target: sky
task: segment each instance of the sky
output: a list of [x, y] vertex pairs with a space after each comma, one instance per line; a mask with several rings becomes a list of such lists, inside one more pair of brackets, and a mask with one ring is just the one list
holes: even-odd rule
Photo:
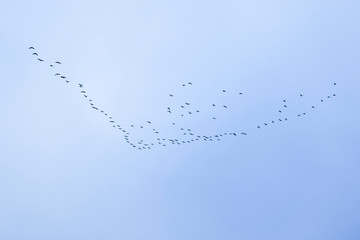
[[[237, 239], [315, 240], [360, 239], [360, 209], [360, 152], [359, 148], [360, 58], [360, 2], [355, 0], [253, 1], [165, 1], [161, 0], [103, 1], [31, 1], [0, 1], [0, 68], [1, 72], [0, 107], [0, 238], [12, 240], [79, 239], [176, 240], [191, 239], [198, 240]], [[183, 138], [182, 134], [170, 124], [174, 121], [201, 134], [212, 135], [224, 132], [237, 132], [237, 136], [227, 136], [218, 141], [200, 141], [190, 144], [155, 146], [149, 150], [139, 150], [128, 145], [121, 134], [103, 115], [91, 108], [80, 92], [77, 83], [83, 83], [90, 96], [122, 126], [145, 125], [149, 119], [165, 138]], [[181, 118], [179, 106], [186, 101], [201, 109], [201, 114]], [[153, 132], [136, 128], [133, 134], [136, 141], [153, 138]], [[57, 71], [67, 76], [68, 84], [53, 75]], [[30, 46], [46, 61], [40, 62], [31, 54]], [[228, 105], [228, 109], [208, 107], [214, 103]], [[174, 114], [166, 113], [169, 106], [174, 109]], [[55, 61], [60, 61], [62, 65], [48, 66]], [[194, 84], [182, 87], [187, 81]], [[288, 109], [283, 108], [285, 98]]]

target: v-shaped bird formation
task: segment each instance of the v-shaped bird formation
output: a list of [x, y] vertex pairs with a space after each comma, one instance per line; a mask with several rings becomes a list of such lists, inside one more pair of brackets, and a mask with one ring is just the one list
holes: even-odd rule
[[[121, 133], [125, 142], [135, 149], [142, 150], [151, 149], [156, 146], [180, 145], [203, 141], [221, 141], [222, 138], [229, 136], [233, 137], [242, 136], [248, 136], [246, 129], [240, 132], [222, 132], [210, 135], [203, 134], [189, 127], [180, 126], [179, 119], [195, 117], [204, 113], [195, 103], [185, 101], [180, 104], [170, 105], [164, 110], [171, 115], [172, 119], [169, 123], [178, 133], [179, 137], [173, 138], [166, 137], [160, 130], [155, 128], [152, 120], [146, 120], [141, 124], [129, 124], [129, 126], [125, 126], [119, 122], [114, 120], [110, 113], [107, 112], [95, 103], [87, 91], [84, 83], [77, 82], [70, 80], [60, 72], [54, 72], [53, 77], [59, 78], [66, 84], [70, 85], [79, 89], [79, 92], [92, 110], [99, 112], [110, 125], [113, 128]], [[287, 115], [287, 110], [289, 106], [287, 100], [283, 98], [282, 103], [277, 112], [278, 117], [265, 121], [254, 126], [255, 130], [265, 128], [277, 123], [283, 123], [295, 118], [305, 117], [309, 111], [314, 110], [319, 106], [315, 103], [310, 106], [307, 111], [298, 112], [296, 115], [291, 116]], [[38, 52], [35, 52], [35, 47], [29, 47], [31, 54], [37, 60], [43, 64], [47, 63], [49, 67], [55, 69], [57, 65], [61, 65], [61, 61], [49, 62], [49, 63], [40, 57]], [[153, 137], [153, 141], [146, 141], [140, 136], [133, 136], [133, 129], [142, 130], [149, 130]], [[208, 107], [211, 109], [221, 109], [228, 112], [232, 107], [227, 104], [220, 104], [216, 102], [209, 102]], [[241, 91], [229, 91], [225, 89], [220, 89], [218, 94], [232, 94], [241, 99], [245, 94]], [[332, 93], [327, 96], [319, 100], [317, 104], [323, 104], [326, 99], [336, 97], [336, 93]], [[181, 84], [180, 88], [185, 88], [194, 86], [192, 81]], [[216, 121], [218, 117], [215, 113], [206, 117], [211, 121]], [[169, 101], [177, 97], [175, 93], [168, 93]], [[299, 93], [298, 97], [300, 101], [305, 94]], [[336, 87], [336, 83], [331, 84]]]

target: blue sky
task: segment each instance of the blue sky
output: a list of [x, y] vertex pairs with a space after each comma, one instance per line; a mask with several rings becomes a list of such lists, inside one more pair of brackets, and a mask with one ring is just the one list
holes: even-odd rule
[[[302, 239], [360, 239], [360, 199], [359, 102], [360, 6], [359, 1], [180, 1], [4, 1], [0, 2], [1, 83], [0, 106], [0, 239], [48, 239], [159, 239], [180, 240], [187, 239], [247, 239]], [[157, 147], [147, 151], [135, 150], [125, 143], [121, 134], [113, 128], [101, 114], [91, 109], [75, 84], [82, 82], [93, 99], [122, 125], [140, 125], [150, 119], [166, 138], [181, 137], [170, 123], [174, 121], [208, 135], [224, 132], [247, 132], [248, 136], [227, 137], [218, 142], [200, 142], [177, 146]], [[199, 117], [180, 118], [167, 115], [166, 108], [178, 106], [187, 100], [204, 110]], [[229, 110], [210, 110], [205, 107], [215, 103], [229, 105]], [[27, 49], [32, 45], [46, 62], [39, 63]], [[54, 70], [65, 74], [72, 84], [67, 84], [54, 77]], [[262, 124], [285, 117], [290, 119], [266, 127]], [[151, 133], [138, 131], [135, 138], [152, 138]], [[52, 70], [47, 64], [58, 60], [63, 63]], [[277, 113], [287, 99], [288, 109], [283, 113]], [[184, 88], [180, 85], [189, 81], [194, 85]], [[170, 99], [168, 93], [174, 93], [177, 98]], [[305, 111], [307, 116], [296, 117]], [[216, 114], [216, 122], [209, 119]], [[226, 89], [228, 94], [222, 94], [221, 89]], [[335, 93], [336, 97], [326, 98]]]

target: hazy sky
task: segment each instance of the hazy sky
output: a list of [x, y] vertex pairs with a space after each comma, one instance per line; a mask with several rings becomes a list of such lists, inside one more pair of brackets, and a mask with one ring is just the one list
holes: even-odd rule
[[[0, 1], [0, 65], [1, 75], [0, 110], [0, 239], [19, 240], [70, 240], [74, 239], [179, 240], [261, 240], [265, 239], [284, 240], [354, 240], [360, 238], [360, 148], [360, 107], [360, 44], [360, 2], [354, 0], [256, 1], [162, 1]], [[248, 136], [227, 137], [218, 142], [201, 142], [176, 146], [158, 147], [144, 152], [131, 148], [101, 114], [91, 109], [76, 85], [82, 82], [96, 103], [110, 113], [121, 125], [142, 124], [149, 119], [167, 138], [180, 136], [169, 123], [179, 120], [185, 126], [208, 135], [226, 131], [247, 132]], [[199, 117], [180, 119], [166, 113], [167, 106], [178, 106], [187, 100], [199, 107], [213, 103], [229, 105], [229, 109], [215, 112], [204, 111]], [[67, 84], [54, 77], [54, 70], [65, 74], [72, 84]], [[45, 63], [38, 62], [27, 48], [34, 46]], [[290, 120], [265, 127], [263, 123], [285, 117]], [[288, 101], [287, 113], [278, 113], [284, 98]], [[52, 70], [47, 64], [58, 60], [63, 63]], [[185, 89], [180, 85], [189, 81], [194, 85]], [[150, 133], [138, 133], [138, 137], [151, 138]], [[177, 98], [170, 99], [168, 93], [175, 93]], [[226, 89], [229, 95], [222, 95], [221, 89]], [[217, 121], [209, 120], [215, 113]], [[307, 116], [296, 117], [305, 111]], [[263, 124], [260, 130], [255, 126]], [[336, 97], [326, 98], [335, 93]]]

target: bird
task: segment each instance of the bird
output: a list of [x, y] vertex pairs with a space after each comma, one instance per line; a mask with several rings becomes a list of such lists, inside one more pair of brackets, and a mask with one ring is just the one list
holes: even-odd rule
[[186, 105], [190, 105], [190, 103], [185, 102]]
[[188, 82], [189, 85], [192, 85], [192, 82]]
[[81, 93], [86, 93], [86, 91], [81, 91]]
[[186, 86], [184, 83], [182, 86]]
[[214, 117], [211, 118], [214, 120], [216, 120], [216, 118]]
[[287, 108], [287, 105], [284, 105], [285, 108]]
[[222, 106], [225, 108], [227, 108], [227, 106], [225, 105]]
[[31, 54], [34, 55], [38, 56], [39, 55], [35, 52]]
[[257, 126], [258, 129], [260, 129], [260, 126]]
[[336, 85], [336, 82], [333, 84]]
[[50, 67], [53, 67], [53, 65], [50, 65]]
[[336, 96], [336, 94], [333, 94], [333, 96]]
[[215, 107], [215, 104], [212, 104], [213, 107]]
[[243, 95], [242, 91], [241, 93], [240, 91], [239, 95]]
[[60, 76], [60, 73], [57, 73], [53, 76]]
[[61, 78], [66, 79], [66, 77], [65, 76], [61, 76]]
[[283, 102], [286, 102], [286, 100], [283, 100]]
[[151, 121], [147, 121], [147, 123], [151, 124]]
[[66, 83], [69, 83], [71, 81], [66, 80]]
[[188, 111], [189, 114], [192, 114], [192, 112]]
[[43, 62], [45, 60], [38, 58], [39, 61]]
[[280, 113], [283, 111], [279, 110], [279, 114]]
[[83, 96], [86, 98], [89, 96], [85, 95]]
[[181, 108], [184, 108], [183, 104], [182, 106], [181, 104]]
[[29, 47], [29, 49], [33, 49], [34, 51], [34, 47]]
[[300, 94], [300, 98], [301, 97], [304, 95]]
[[226, 92], [226, 90], [222, 90], [222, 92]]
[[312, 106], [312, 108], [315, 108], [315, 106]]
[[322, 103], [324, 100], [321, 100]]
[[61, 64], [62, 63], [58, 61], [54, 62], [57, 64]]
[[84, 85], [79, 83], [79, 87], [82, 88], [83, 86]]
[[171, 97], [173, 97], [173, 95], [171, 94], [168, 95]]

